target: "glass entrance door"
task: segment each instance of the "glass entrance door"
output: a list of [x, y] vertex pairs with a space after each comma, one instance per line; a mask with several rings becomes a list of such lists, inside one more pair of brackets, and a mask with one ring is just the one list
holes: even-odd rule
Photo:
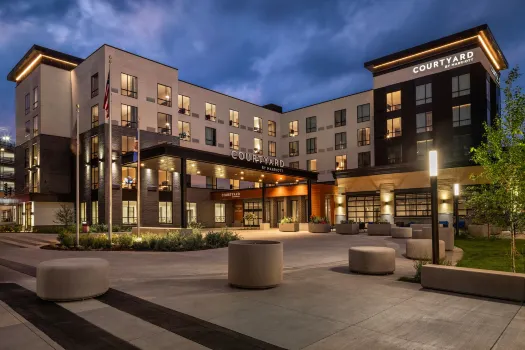
[[280, 221], [284, 218], [285, 214], [284, 207], [284, 201], [277, 201], [277, 222], [280, 223]]
[[[262, 221], [262, 205], [261, 201], [247, 201], [245, 202], [244, 203], [244, 226], [249, 226], [254, 227], [259, 226]], [[252, 218], [248, 219], [247, 218], [248, 214], [252, 214]]]

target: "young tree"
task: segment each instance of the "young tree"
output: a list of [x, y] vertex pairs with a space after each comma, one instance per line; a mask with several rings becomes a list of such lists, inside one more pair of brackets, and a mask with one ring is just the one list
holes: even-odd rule
[[66, 227], [72, 225], [75, 221], [75, 213], [74, 209], [63, 204], [62, 204], [59, 209], [55, 212], [54, 222], [58, 224], [60, 224], [66, 226]]
[[514, 85], [520, 74], [518, 68], [514, 68], [509, 73], [504, 90], [504, 107], [501, 115], [494, 121], [494, 125], [485, 125], [485, 140], [476, 148], [472, 149], [472, 160], [477, 164], [482, 165], [482, 173], [472, 178], [490, 184], [480, 188], [475, 198], [478, 203], [485, 202], [487, 207], [491, 223], [511, 228], [511, 251], [512, 269], [515, 273], [515, 257], [517, 252], [515, 242], [516, 233], [525, 228], [525, 95], [519, 86]]

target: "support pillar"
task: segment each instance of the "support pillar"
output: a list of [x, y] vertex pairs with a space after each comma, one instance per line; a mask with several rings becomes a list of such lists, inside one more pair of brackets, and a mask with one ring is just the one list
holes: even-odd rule
[[266, 212], [266, 204], [265, 206], [266, 198], [266, 187], [265, 183], [262, 183], [262, 219], [262, 223], [267, 223]]
[[438, 214], [438, 181], [437, 176], [430, 176], [431, 192], [431, 211], [432, 233], [432, 264], [439, 264], [439, 237]]
[[181, 164], [180, 171], [180, 199], [181, 221], [181, 228], [186, 228], [187, 226], [186, 200], [187, 196], [186, 195], [187, 184], [186, 173], [186, 161], [185, 157], [180, 159]]
[[312, 180], [308, 179], [307, 182], [307, 221], [308, 223], [309, 219], [312, 214]]
[[456, 237], [459, 236], [459, 207], [458, 209], [459, 204], [458, 197], [456, 194], [454, 197], [454, 208], [455, 226], [455, 235]]

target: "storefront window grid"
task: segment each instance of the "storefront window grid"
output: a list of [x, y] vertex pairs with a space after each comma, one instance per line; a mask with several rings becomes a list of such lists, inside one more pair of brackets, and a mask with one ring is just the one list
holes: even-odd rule
[[123, 201], [122, 203], [123, 207], [122, 218], [122, 223], [126, 225], [127, 224], [136, 224], [137, 222], [137, 202], [135, 201]]
[[374, 222], [380, 218], [380, 196], [369, 195], [371, 196], [348, 196], [347, 201], [347, 211], [348, 219], [357, 222]]
[[218, 223], [225, 223], [226, 220], [225, 215], [225, 204], [223, 203], [215, 203], [215, 222]]
[[172, 223], [172, 202], [159, 202], [159, 223], [170, 224]]
[[424, 192], [420, 193], [395, 194], [395, 217], [427, 217], [431, 215], [431, 197], [429, 192]]

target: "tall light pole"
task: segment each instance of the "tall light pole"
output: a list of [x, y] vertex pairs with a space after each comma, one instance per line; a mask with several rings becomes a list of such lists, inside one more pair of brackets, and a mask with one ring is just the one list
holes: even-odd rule
[[459, 214], [458, 205], [459, 200], [460, 188], [458, 183], [454, 183], [454, 206], [453, 211], [454, 209], [455, 227], [455, 236], [459, 236]]
[[431, 190], [431, 211], [432, 233], [432, 264], [439, 264], [439, 243], [438, 210], [438, 191], [437, 187], [438, 165], [438, 156], [436, 150], [429, 151], [429, 171]]

